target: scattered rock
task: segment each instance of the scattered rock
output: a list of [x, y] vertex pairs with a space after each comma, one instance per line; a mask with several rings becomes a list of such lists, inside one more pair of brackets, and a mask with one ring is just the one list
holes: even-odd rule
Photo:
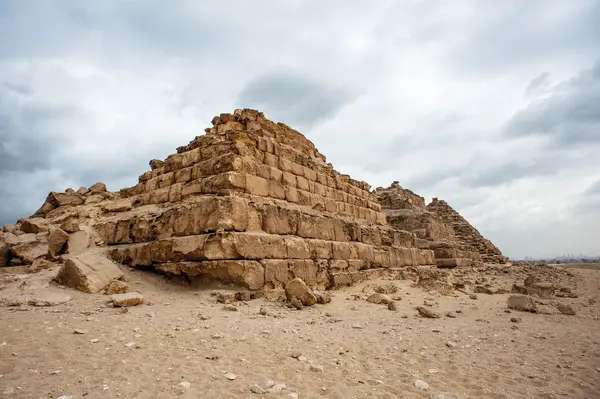
[[510, 320], [511, 322], [515, 323], [519, 323], [523, 320], [521, 318], [517, 317], [512, 317]]
[[105, 293], [106, 295], [123, 294], [127, 292], [129, 288], [128, 284], [126, 282], [118, 280], [112, 280], [108, 285], [106, 288]]
[[304, 306], [301, 300], [296, 297], [294, 297], [290, 300], [290, 304], [294, 307], [299, 310], [301, 310], [305, 307]]
[[107, 190], [106, 184], [99, 182], [89, 187], [89, 191], [92, 193], [99, 193], [106, 192]]
[[536, 304], [532, 297], [525, 295], [520, 295], [511, 295], [507, 300], [507, 308], [511, 309], [528, 312], [536, 312], [537, 308]]
[[0, 243], [0, 267], [7, 267], [10, 262], [12, 256], [11, 253], [9, 245], [5, 243], [1, 242]]
[[455, 313], [451, 312], [448, 312], [444, 315], [447, 317], [451, 318], [455, 318], [457, 317]]
[[235, 292], [231, 292], [227, 291], [228, 292], [217, 292], [216, 294], [217, 298], [217, 302], [225, 304], [230, 304], [235, 302], [236, 300], [236, 296]]
[[223, 310], [230, 311], [238, 311], [238, 309], [235, 305], [231, 304], [228, 304], [223, 306]]
[[177, 386], [181, 389], [186, 390], [190, 388], [191, 387], [191, 383], [186, 381], [182, 381], [184, 382], [180, 382]]
[[110, 284], [111, 281], [120, 279], [124, 274], [115, 263], [102, 256], [91, 254], [83, 254], [69, 258], [61, 268], [56, 278], [57, 283], [88, 293], [96, 293], [101, 291]]
[[310, 371], [317, 372], [324, 372], [324, 367], [321, 365], [317, 365], [311, 364], [310, 367]]
[[397, 309], [397, 303], [394, 301], [390, 301], [388, 304], [388, 309], [392, 311], [396, 311]]
[[76, 334], [86, 334], [87, 332], [87, 330], [79, 329], [75, 329], [74, 332]]
[[29, 274], [30, 273], [37, 273], [43, 270], [47, 270], [58, 266], [57, 264], [43, 259], [36, 259], [28, 269]]
[[238, 377], [236, 375], [230, 372], [228, 372], [224, 374], [225, 378], [227, 378], [229, 380], [234, 380]]
[[470, 299], [475, 300], [478, 298], [476, 294], [470, 294], [469, 297]]
[[318, 304], [326, 304], [330, 303], [332, 299], [330, 294], [326, 292], [318, 291], [313, 291], [314, 296], [315, 295]]
[[317, 299], [310, 289], [301, 278], [296, 278], [286, 283], [285, 288], [286, 296], [290, 302], [293, 298], [298, 298], [304, 306], [311, 306], [317, 303]]
[[450, 341], [449, 340], [446, 344], [447, 347], [452, 348], [456, 348], [457, 346], [458, 345], [454, 342]]
[[111, 295], [111, 299], [113, 303], [113, 306], [118, 307], [125, 307], [136, 306], [144, 302], [144, 298], [140, 293], [136, 292], [127, 292], [129, 293]]
[[435, 312], [424, 307], [419, 306], [416, 309], [421, 317], [428, 318], [438, 318], [441, 316]]
[[366, 300], [369, 302], [376, 304], [388, 304], [392, 301], [391, 300], [386, 294], [377, 293], [370, 295]]
[[559, 312], [566, 315], [576, 315], [576, 313], [572, 306], [564, 304], [559, 303], [555, 305], [557, 306], [556, 307]]
[[422, 380], [418, 379], [416, 381], [415, 379], [414, 385], [417, 389], [424, 390], [428, 390], [429, 388], [429, 384]]

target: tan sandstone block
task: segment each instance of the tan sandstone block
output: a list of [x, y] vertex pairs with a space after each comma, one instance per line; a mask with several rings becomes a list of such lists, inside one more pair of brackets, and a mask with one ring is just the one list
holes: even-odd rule
[[265, 284], [272, 284], [272, 288], [279, 288], [284, 286], [286, 282], [292, 279], [289, 272], [288, 262], [287, 260], [271, 259], [264, 259], [259, 262], [263, 265], [265, 273]]
[[269, 196], [269, 188], [268, 181], [264, 178], [248, 174], [246, 177], [246, 191], [251, 194], [265, 197]]
[[308, 243], [310, 254], [310, 258], [315, 259], [333, 259], [333, 245], [332, 241], [328, 241], [315, 239], [309, 239], [305, 241], [309, 242]]
[[303, 206], [312, 206], [312, 198], [310, 193], [306, 191], [298, 189], [297, 191], [298, 195], [298, 204], [302, 205]]
[[327, 180], [327, 176], [326, 174], [317, 172], [316, 175], [316, 181], [323, 186], [327, 186], [328, 185]]
[[296, 184], [298, 189], [306, 191], [310, 191], [309, 190], [308, 180], [305, 178], [301, 176], [296, 176]]
[[303, 175], [306, 179], [310, 181], [315, 182], [317, 181], [317, 173], [312, 169], [308, 167], [303, 167]]
[[333, 199], [329, 198], [324, 198], [325, 208], [326, 211], [329, 212], [335, 213], [337, 209], [336, 204], [336, 203]]
[[192, 171], [192, 167], [188, 167], [188, 168], [181, 169], [175, 172], [175, 177], [174, 181], [177, 183], [186, 183], [191, 181]]
[[145, 186], [144, 188], [145, 192], [149, 193], [159, 188], [158, 186], [159, 184], [159, 179], [158, 177], [154, 177], [145, 182]]
[[286, 195], [286, 191], [284, 186], [279, 182], [273, 180], [269, 180], [268, 183], [269, 197], [270, 197], [278, 199], [285, 199]]
[[291, 173], [299, 177], [303, 177], [303, 166], [295, 162], [291, 162]]
[[303, 260], [289, 260], [289, 269], [293, 274], [294, 278], [299, 278], [303, 280], [309, 287], [314, 289], [317, 283], [317, 268], [313, 260], [307, 259]]
[[170, 186], [174, 181], [174, 173], [172, 172], [168, 172], [158, 176], [158, 188], [162, 188]]
[[352, 259], [347, 261], [348, 263], [348, 271], [351, 272], [356, 272], [364, 268], [365, 266], [365, 261], [357, 259]]
[[284, 172], [291, 173], [292, 171], [292, 162], [287, 159], [280, 157], [279, 158], [279, 165], [278, 169], [279, 169]]
[[283, 180], [283, 172], [275, 167], [271, 167], [270, 170], [270, 179], [277, 182], [281, 183]]
[[286, 201], [294, 203], [298, 203], [298, 193], [296, 187], [286, 186], [285, 188], [286, 192], [286, 196], [285, 197]]
[[263, 164], [257, 164], [256, 167], [256, 175], [267, 180], [271, 179], [270, 178], [271, 167], [267, 165]]
[[282, 177], [282, 182], [284, 186], [291, 187], [297, 187], [297, 176], [296, 176], [289, 172], [284, 171]]
[[207, 194], [220, 193], [224, 190], [241, 191], [245, 191], [246, 187], [246, 179], [248, 175], [236, 172], [226, 172], [218, 175], [210, 176], [202, 180], [202, 192]]
[[165, 203], [169, 201], [169, 192], [170, 188], [169, 187], [165, 187], [154, 191], [150, 193], [150, 201], [152, 204], [156, 204]]
[[264, 157], [264, 164], [274, 168], [279, 168], [280, 166], [280, 159], [276, 156], [271, 153], [266, 153]]
[[285, 236], [284, 240], [287, 250], [287, 254], [286, 258], [291, 259], [311, 259], [309, 245], [306, 239], [294, 236]]
[[256, 261], [240, 260], [229, 260], [221, 263], [225, 265], [230, 278], [233, 282], [244, 286], [252, 290], [257, 290], [263, 287], [265, 283], [265, 271], [261, 263]]
[[345, 260], [330, 260], [329, 263], [331, 272], [335, 272], [346, 271], [348, 268], [348, 262]]
[[192, 166], [200, 162], [202, 158], [201, 159], [201, 155], [200, 148], [196, 148], [181, 154], [181, 165], [184, 169], [185, 168]]
[[333, 241], [335, 236], [332, 220], [321, 216], [315, 216], [303, 214], [300, 214], [298, 226], [298, 236], [306, 238], [313, 238]]
[[247, 234], [241, 233], [237, 233], [235, 237], [235, 247], [240, 257], [247, 259], [285, 259], [287, 256], [287, 247], [283, 237], [276, 235], [249, 233]]
[[264, 231], [271, 234], [290, 235], [295, 235], [297, 231], [298, 221], [300, 215], [297, 211], [272, 205], [268, 205], [263, 212], [263, 224], [262, 226]]
[[322, 197], [325, 196], [325, 188], [322, 184], [318, 183], [317, 184], [315, 181], [313, 190], [314, 194], [318, 195]]
[[181, 198], [184, 199], [188, 197], [201, 194], [203, 191], [203, 185], [201, 180], [196, 180], [186, 184], [182, 187]]

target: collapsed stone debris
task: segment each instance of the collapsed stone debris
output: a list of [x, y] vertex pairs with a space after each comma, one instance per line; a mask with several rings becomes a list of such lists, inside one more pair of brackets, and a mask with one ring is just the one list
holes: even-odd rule
[[[150, 160], [150, 170], [141, 175], [135, 186], [111, 193], [102, 182], [87, 188], [50, 193], [41, 208], [31, 217], [3, 227], [0, 233], [0, 266], [30, 265], [43, 260], [62, 267], [56, 280], [85, 292], [126, 291], [115, 283], [122, 275], [114, 263], [207, 281], [217, 280], [238, 285], [250, 290], [285, 291], [302, 282], [310, 292], [346, 286], [410, 266], [438, 268], [476, 265], [484, 261], [505, 262], [506, 258], [445, 203], [435, 200], [426, 207], [423, 198], [393, 183], [392, 187], [371, 192], [368, 184], [336, 171], [308, 139], [283, 123], [273, 123], [257, 111], [245, 109], [214, 117], [211, 128], [163, 160]], [[320, 295], [292, 296], [302, 303], [325, 301]]]

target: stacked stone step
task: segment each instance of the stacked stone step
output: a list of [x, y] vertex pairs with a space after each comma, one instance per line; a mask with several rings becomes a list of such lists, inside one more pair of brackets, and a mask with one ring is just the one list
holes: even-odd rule
[[111, 254], [114, 259], [135, 267], [151, 267], [166, 273], [233, 281], [252, 289], [282, 287], [290, 278], [301, 277], [309, 286], [320, 289], [346, 285], [377, 276], [386, 270], [415, 265], [434, 264], [434, 251], [417, 247], [417, 238], [413, 233], [395, 230], [388, 225], [376, 197], [371, 194], [369, 185], [337, 172], [304, 136], [283, 124], [274, 124], [257, 111], [239, 110], [232, 114], [223, 114], [213, 120], [213, 127], [163, 161], [151, 161], [151, 170], [141, 175], [137, 186], [121, 190], [121, 197], [129, 199], [135, 206], [129, 211], [108, 213], [95, 227], [105, 244], [113, 246]]
[[481, 259], [486, 263], [505, 264], [508, 260], [492, 242], [484, 238], [479, 231], [444, 201], [437, 198], [433, 198], [432, 202], [427, 205], [427, 209], [438, 216], [447, 224], [451, 226], [457, 239], [463, 246], [474, 249], [481, 255]]
[[407, 189], [402, 188], [396, 180], [389, 188], [378, 187], [374, 192], [390, 225], [399, 230], [405, 230], [415, 233], [418, 239], [416, 244], [421, 248], [426, 248], [434, 251], [437, 266], [441, 268], [451, 268], [461, 266], [473, 266], [481, 264], [480, 254], [472, 248], [461, 244], [455, 235], [453, 228], [447, 224], [437, 215], [428, 211], [426, 207], [424, 198]]

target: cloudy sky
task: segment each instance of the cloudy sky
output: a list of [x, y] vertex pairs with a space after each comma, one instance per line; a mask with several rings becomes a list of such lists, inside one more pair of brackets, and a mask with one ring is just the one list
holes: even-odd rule
[[340, 171], [382, 187], [395, 180], [429, 199], [435, 196], [445, 199], [510, 257], [553, 256], [565, 253], [600, 254], [600, 8], [599, 0], [438, 0], [404, 1], [308, 0], [203, 1], [185, 0], [80, 0], [44, 1], [4, 0], [0, 2], [0, 146], [0, 225], [30, 214], [42, 204], [48, 192], [104, 181], [112, 191], [135, 184], [151, 158], [163, 159], [207, 128], [213, 115], [243, 107], [259, 109], [271, 119], [287, 123], [306, 134]]

